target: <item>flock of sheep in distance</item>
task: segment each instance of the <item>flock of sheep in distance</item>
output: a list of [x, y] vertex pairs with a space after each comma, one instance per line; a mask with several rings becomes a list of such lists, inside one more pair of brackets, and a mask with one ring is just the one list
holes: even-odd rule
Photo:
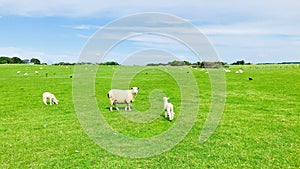
[[[108, 97], [110, 101], [110, 111], [113, 111], [113, 105], [118, 112], [120, 110], [119, 109], [116, 104], [126, 104], [125, 110], [131, 110], [130, 103], [134, 102], [135, 99], [140, 88], [136, 87], [132, 87], [131, 89], [127, 90], [115, 89], [111, 89], [107, 94]], [[164, 106], [165, 118], [169, 118], [171, 122], [174, 118], [175, 114], [174, 112], [174, 108], [173, 104], [168, 102], [169, 97], [163, 97], [162, 102], [163, 100]], [[54, 104], [58, 104], [59, 100], [55, 97], [55, 95], [49, 92], [44, 92], [42, 95], [43, 100], [42, 98], [44, 104], [47, 105], [49, 99], [50, 105]], [[235, 73], [239, 74], [243, 73], [243, 69], [238, 69]], [[231, 70], [229, 69], [224, 69], [224, 72], [231, 72]], [[25, 71], [24, 76], [28, 76], [28, 75], [27, 71], [26, 73]], [[17, 71], [17, 74], [20, 75], [21, 71]], [[35, 71], [36, 76], [40, 72], [36, 71]], [[249, 80], [253, 80], [253, 78], [249, 77]], [[48, 74], [46, 72], [46, 78]], [[72, 76], [69, 77], [72, 78]]]

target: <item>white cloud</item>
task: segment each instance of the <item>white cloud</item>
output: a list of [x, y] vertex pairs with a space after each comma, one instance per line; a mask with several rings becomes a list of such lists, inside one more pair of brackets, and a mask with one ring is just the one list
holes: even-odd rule
[[62, 25], [62, 27], [67, 28], [75, 29], [80, 30], [95, 30], [100, 29], [104, 26], [93, 25], [87, 24], [81, 24], [79, 25]]
[[[97, 17], [96, 14], [102, 14], [106, 13], [106, 16], [110, 15], [121, 16], [139, 12], [150, 12], [154, 11], [171, 13], [176, 15], [188, 17], [188, 19], [200, 18], [204, 18], [206, 13], [207, 16], [215, 16], [219, 14], [231, 14], [251, 15], [251, 17], [261, 16], [266, 17], [286, 18], [286, 19], [300, 15], [298, 9], [300, 2], [297, 0], [275, 1], [271, 0], [263, 0], [265, 1], [257, 0], [249, 1], [241, 3], [240, 1], [234, 0], [221, 1], [215, 0], [208, 1], [204, 0], [178, 1], [166, 1], [162, 2], [157, 0], [149, 1], [140, 1], [136, 0], [120, 1], [115, 0], [105, 1], [89, 0], [91, 1], [71, 0], [54, 0], [50, 1], [30, 0], [25, 1], [11, 0], [0, 0], [0, 6], [1, 12], [4, 14], [23, 15], [30, 16], [71, 16], [75, 17], [82, 16], [88, 16]], [[221, 19], [224, 16], [220, 16]]]

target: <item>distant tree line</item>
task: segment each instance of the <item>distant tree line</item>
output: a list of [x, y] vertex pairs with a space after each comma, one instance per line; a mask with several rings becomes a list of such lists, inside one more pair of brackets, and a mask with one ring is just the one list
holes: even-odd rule
[[112, 61], [110, 62], [98, 63], [100, 65], [119, 65], [119, 63]]
[[227, 65], [227, 63], [219, 61], [217, 62], [207, 62], [207, 61], [191, 63], [187, 61], [180, 61], [174, 60], [174, 61], [166, 63], [151, 63], [146, 65], [149, 66], [189, 66], [201, 68], [205, 68], [212, 67], [212, 68], [217, 67], [221, 67], [225, 65]]
[[28, 63], [37, 64], [41, 64], [40, 60], [36, 58], [33, 58], [29, 60], [30, 59], [25, 59], [23, 60], [18, 57], [10, 57], [12, 58], [8, 57], [2, 56], [0, 58], [0, 64], [30, 64]]
[[245, 61], [243, 60], [239, 60], [241, 61], [237, 61], [231, 64], [232, 65], [250, 65], [252, 63], [248, 62], [250, 63], [245, 63]]
[[54, 63], [53, 65], [119, 65], [119, 63], [111, 61], [111, 62], [96, 63], [86, 62], [73, 63], [65, 62]]
[[75, 63], [64, 62], [61, 62], [57, 63], [52, 64], [54, 65], [75, 65]]

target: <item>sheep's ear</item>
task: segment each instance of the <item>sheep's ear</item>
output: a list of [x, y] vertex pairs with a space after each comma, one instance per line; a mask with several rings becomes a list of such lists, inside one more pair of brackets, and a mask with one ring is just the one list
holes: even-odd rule
[[139, 86], [137, 89], [139, 90]]
[[132, 86], [131, 89], [133, 89]]

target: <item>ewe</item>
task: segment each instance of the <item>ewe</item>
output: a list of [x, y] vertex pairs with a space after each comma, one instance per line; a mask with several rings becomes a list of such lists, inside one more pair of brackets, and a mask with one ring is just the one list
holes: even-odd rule
[[126, 90], [112, 89], [109, 91], [107, 95], [110, 100], [110, 111], [112, 111], [112, 105], [114, 105], [117, 111], [118, 110], [119, 112], [119, 109], [116, 104], [118, 103], [121, 104], [126, 104], [125, 110], [131, 110], [130, 105], [134, 100], [138, 92], [139, 88], [137, 87], [132, 87], [131, 90]]
[[43, 95], [43, 101], [46, 106], [47, 104], [47, 99], [50, 99], [50, 105], [52, 105], [52, 103], [58, 104], [58, 100], [56, 99], [55, 95], [49, 92], [44, 92]]
[[173, 105], [172, 103], [168, 103], [168, 99], [170, 98], [164, 97], [163, 96], [164, 105], [165, 117], [166, 119], [169, 115], [169, 120], [172, 121], [174, 117], [174, 113], [175, 114], [173, 110]]

